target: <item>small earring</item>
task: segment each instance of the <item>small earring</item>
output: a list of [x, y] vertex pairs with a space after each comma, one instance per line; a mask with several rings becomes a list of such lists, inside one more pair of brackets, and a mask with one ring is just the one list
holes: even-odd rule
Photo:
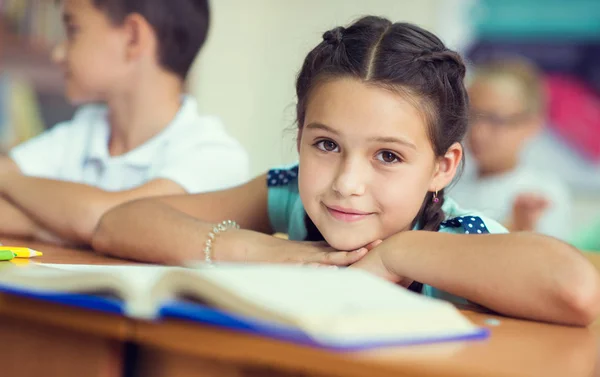
[[437, 189], [433, 195], [433, 200], [432, 198], [433, 203], [438, 203], [439, 201], [438, 195], [438, 191]]

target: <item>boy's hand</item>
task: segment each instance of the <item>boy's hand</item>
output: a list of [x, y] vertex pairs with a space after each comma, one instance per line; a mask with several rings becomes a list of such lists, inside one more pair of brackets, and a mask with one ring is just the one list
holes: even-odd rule
[[549, 200], [542, 196], [532, 193], [525, 193], [518, 195], [513, 204], [512, 217], [511, 221], [508, 226], [511, 231], [535, 231], [538, 222], [540, 218], [550, 205]]

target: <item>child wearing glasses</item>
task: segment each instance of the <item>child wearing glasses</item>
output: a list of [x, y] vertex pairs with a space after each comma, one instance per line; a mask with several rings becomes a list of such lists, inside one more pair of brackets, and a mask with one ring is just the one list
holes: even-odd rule
[[[471, 126], [466, 138], [471, 160], [469, 165], [474, 167], [472, 171], [465, 172], [450, 193], [461, 205], [474, 209], [502, 223], [511, 231], [534, 231], [564, 239], [568, 236], [569, 212], [570, 203], [568, 190], [558, 177], [551, 173], [527, 168], [519, 159], [528, 142], [540, 132], [544, 124], [545, 106], [545, 90], [542, 78], [536, 67], [523, 59], [512, 58], [491, 61], [476, 67], [469, 89], [471, 108]], [[548, 163], [551, 169], [553, 155], [547, 155]]]

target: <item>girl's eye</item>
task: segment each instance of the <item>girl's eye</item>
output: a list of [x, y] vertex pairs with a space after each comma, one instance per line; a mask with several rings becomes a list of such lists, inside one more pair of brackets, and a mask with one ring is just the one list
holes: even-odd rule
[[401, 162], [401, 159], [395, 153], [388, 151], [383, 151], [379, 153], [378, 152], [377, 159], [380, 161], [387, 164], [391, 164]]
[[335, 152], [338, 148], [337, 144], [334, 142], [330, 140], [323, 140], [316, 143], [317, 148], [318, 148], [323, 151], [330, 152]]

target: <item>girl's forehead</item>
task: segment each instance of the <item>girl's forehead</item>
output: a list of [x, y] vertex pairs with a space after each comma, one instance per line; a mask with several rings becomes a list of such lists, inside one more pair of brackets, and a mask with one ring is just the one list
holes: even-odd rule
[[396, 136], [400, 135], [412, 140], [416, 143], [428, 141], [426, 118], [416, 102], [395, 91], [358, 80], [349, 78], [325, 81], [316, 87], [311, 94], [306, 108], [305, 126], [311, 123], [319, 123], [336, 130], [339, 134], [361, 134], [365, 136], [378, 137]]

